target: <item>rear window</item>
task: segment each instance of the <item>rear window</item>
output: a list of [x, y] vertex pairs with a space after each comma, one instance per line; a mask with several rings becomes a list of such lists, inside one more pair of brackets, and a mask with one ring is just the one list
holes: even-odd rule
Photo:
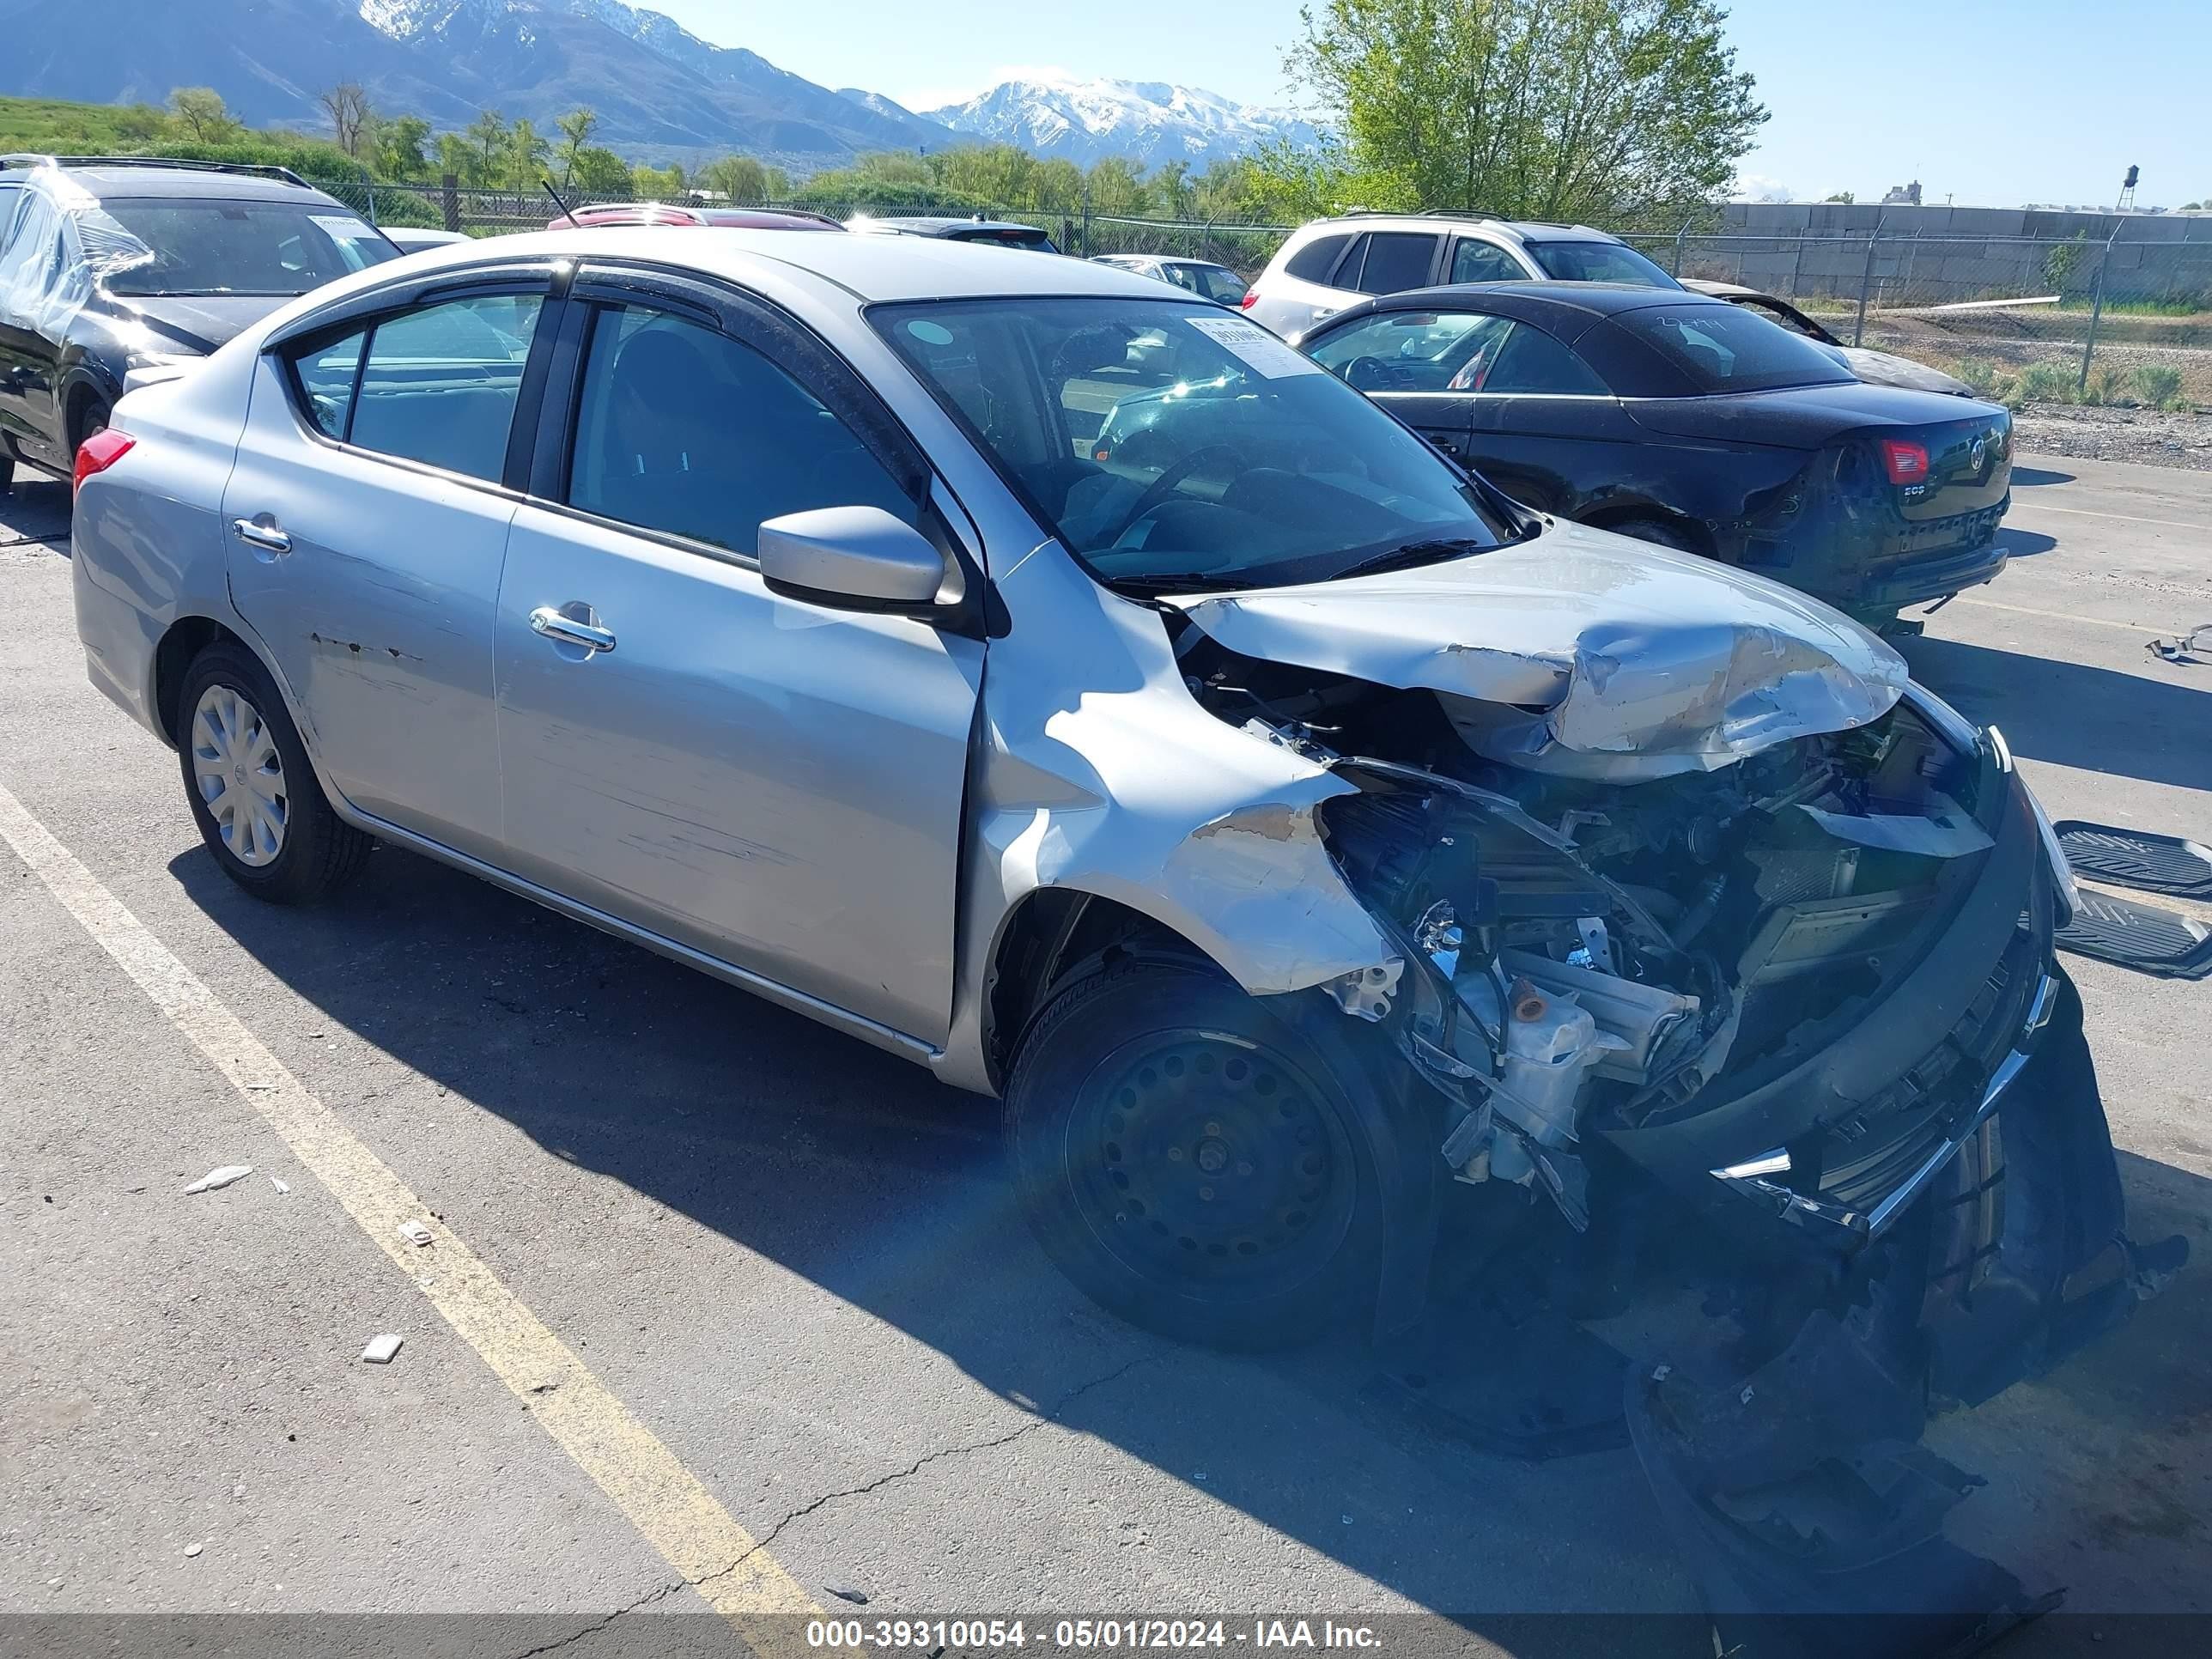
[[1726, 304], [1658, 306], [1620, 313], [1612, 325], [1651, 348], [1702, 392], [1737, 392], [1811, 385], [1850, 383], [1855, 377], [1814, 343], [1755, 313]]
[[1546, 274], [1555, 280], [1607, 283], [1668, 289], [1680, 288], [1680, 284], [1651, 260], [1632, 248], [1614, 242], [1533, 241], [1527, 245], [1530, 254]]
[[982, 229], [954, 233], [951, 240], [1054, 253], [1059, 251], [1048, 234], [1040, 229], [1024, 228]]
[[1285, 265], [1285, 274], [1295, 279], [1318, 283], [1326, 283], [1337, 260], [1352, 237], [1348, 234], [1320, 237], [1301, 248], [1291, 257]]

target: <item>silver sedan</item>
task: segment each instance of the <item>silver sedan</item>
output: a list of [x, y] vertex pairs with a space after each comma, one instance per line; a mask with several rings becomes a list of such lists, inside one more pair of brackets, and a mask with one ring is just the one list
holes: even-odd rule
[[[602, 228], [433, 251], [295, 301], [180, 377], [127, 396], [81, 463], [74, 548], [79, 625], [94, 683], [178, 752], [187, 805], [216, 862], [249, 893], [303, 902], [359, 872], [377, 841], [438, 858], [1003, 1098], [1019, 1198], [1053, 1257], [1103, 1304], [1166, 1332], [1232, 1344], [1276, 1340], [1365, 1305], [1387, 1326], [1417, 1312], [1441, 1209], [1456, 1194], [1591, 1228], [1666, 1193], [1681, 1226], [1727, 1230], [1716, 1272], [1814, 1249], [1832, 1268], [1778, 1281], [1919, 1297], [1942, 1260], [1997, 1261], [2014, 1241], [1950, 1237], [1990, 1207], [1929, 1209], [1984, 1178], [1996, 1122], [2016, 1099], [2076, 1129], [2019, 1143], [2011, 1166], [2069, 1147], [2050, 1179], [2106, 1189], [2101, 1111], [2051, 937], [2070, 902], [2063, 863], [2001, 744], [1913, 686], [1889, 647], [1816, 601], [1701, 559], [1540, 518], [1454, 466], [1358, 393], [1245, 319], [1127, 272], [922, 240]], [[2068, 1224], [2085, 1250], [2118, 1237], [2118, 1206], [2084, 1201]], [[2071, 1258], [2045, 1239], [2031, 1269], [2051, 1310]]]

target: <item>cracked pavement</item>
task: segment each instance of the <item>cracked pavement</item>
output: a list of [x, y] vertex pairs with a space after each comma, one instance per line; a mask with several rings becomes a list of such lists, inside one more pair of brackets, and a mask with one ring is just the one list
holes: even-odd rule
[[[0, 780], [459, 1235], [760, 1541], [707, 1584], [766, 1550], [829, 1611], [883, 1615], [1453, 1612], [1479, 1644], [1516, 1645], [1511, 1615], [1554, 1609], [1687, 1613], [1695, 1598], [1626, 1452], [1517, 1464], [1437, 1433], [1374, 1395], [1375, 1361], [1356, 1343], [1263, 1360], [1177, 1349], [1115, 1323], [1063, 1283], [1021, 1227], [999, 1158], [995, 1107], [765, 1005], [406, 854], [380, 851], [361, 885], [327, 909], [288, 914], [252, 904], [212, 871], [184, 812], [175, 763], [87, 684], [71, 620], [64, 489], [36, 484], [0, 503]], [[0, 851], [0, 1068], [7, 1125], [1, 1168], [1, 1612], [288, 1610], [562, 1614], [483, 1651], [575, 1651], [702, 1605], [479, 1360], [3, 847]], [[2077, 1607], [2198, 1609], [2212, 1476], [2200, 1358], [2212, 1329], [2212, 1154], [2196, 1054], [2212, 986], [2172, 985], [2078, 964], [2139, 1235], [2187, 1232], [2198, 1263], [2121, 1337], [1934, 1437], [1936, 1449], [1990, 1482], [1957, 1512], [1954, 1534]], [[1908, 654], [1935, 689], [2005, 732], [2054, 812], [2212, 838], [2212, 671], [2156, 663], [2142, 641], [2212, 618], [2205, 536], [2137, 520], [2212, 521], [2212, 477], [2031, 460], [2008, 532], [2020, 556], [1997, 584], [1941, 611]], [[237, 1186], [185, 1199], [185, 1182], [229, 1162], [256, 1166]], [[356, 1359], [378, 1331], [407, 1338], [389, 1367]]]

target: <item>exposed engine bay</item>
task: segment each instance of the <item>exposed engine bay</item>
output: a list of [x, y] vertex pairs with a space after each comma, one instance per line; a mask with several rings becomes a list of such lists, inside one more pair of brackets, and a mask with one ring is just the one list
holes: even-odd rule
[[[1346, 1010], [1377, 1019], [1404, 998], [1403, 1046], [1421, 1073], [1463, 1109], [1441, 1150], [1461, 1180], [1513, 1182], [1547, 1191], [1578, 1228], [1589, 1220], [1583, 1142], [1676, 1119], [1716, 1085], [1774, 1072], [1811, 1053], [1911, 963], [1978, 874], [1994, 840], [1976, 817], [1977, 769], [1905, 702], [1857, 728], [1783, 741], [1726, 765], [1656, 772], [1642, 779], [1575, 775], [1561, 750], [1540, 772], [1496, 758], [1531, 713], [1425, 688], [1403, 690], [1239, 656], [1193, 629], [1181, 659], [1198, 697], [1212, 713], [1329, 765], [1362, 792], [1323, 804], [1321, 830], [1348, 883], [1402, 946], [1408, 969], [1395, 985], [1340, 987]], [[1790, 1171], [1816, 1192], [1825, 1174], [1802, 1154]]]
[[[1654, 653], [1574, 647], [1514, 662], [1454, 644], [1441, 621], [1388, 665], [1352, 674], [1293, 609], [1237, 617], [1233, 599], [1170, 624], [1188, 689], [1207, 712], [1354, 785], [1315, 809], [1326, 850], [1401, 959], [1327, 986], [1346, 1014], [1373, 1023], [1441, 1100], [1436, 1150], [1455, 1182], [1546, 1197], [1578, 1237], [1632, 1256], [1691, 1232], [1705, 1313], [1626, 1370], [1628, 1434], [1717, 1619], [1913, 1607], [1929, 1615], [1904, 1645], [1967, 1646], [2047, 1607], [2003, 1571], [1942, 1540], [1942, 1516], [1978, 1483], [1917, 1443], [1932, 1401], [1979, 1402], [2122, 1320], [2181, 1265], [2185, 1243], [2133, 1244], [2076, 996], [2051, 959], [2052, 928], [2069, 898], [2053, 838], [1997, 739], [1906, 690], [1901, 665], [1865, 635], [1825, 656], [1764, 629], [1674, 628], [1674, 661], [1630, 685]], [[1558, 1412], [1560, 1379], [1544, 1377], [1533, 1412]]]

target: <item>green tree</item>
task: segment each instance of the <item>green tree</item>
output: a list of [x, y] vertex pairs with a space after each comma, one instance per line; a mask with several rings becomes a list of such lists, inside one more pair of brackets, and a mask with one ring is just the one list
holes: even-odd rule
[[1124, 157], [1107, 157], [1092, 165], [1086, 176], [1090, 210], [1095, 214], [1128, 217], [1140, 214], [1147, 205], [1146, 188], [1134, 166]]
[[1856, 200], [1855, 192], [1847, 190], [1834, 192], [1823, 198], [1825, 203], [1841, 204], [1854, 204]]
[[501, 159], [507, 141], [507, 130], [503, 117], [495, 109], [484, 109], [465, 131], [465, 137], [470, 148], [471, 164], [463, 181], [479, 187], [495, 185], [501, 172]]
[[696, 174], [696, 184], [741, 204], [759, 204], [773, 199], [768, 169], [755, 158], [729, 155], [710, 162]]
[[1174, 219], [1188, 217], [1195, 193], [1189, 179], [1189, 164], [1187, 161], [1176, 160], [1164, 163], [1155, 171], [1148, 185], [1164, 216]]
[[242, 124], [228, 112], [222, 97], [211, 88], [198, 87], [174, 88], [169, 99], [170, 113], [179, 136], [197, 143], [221, 143], [233, 141], [242, 134]]
[[564, 179], [564, 194], [571, 191], [577, 196], [619, 198], [629, 193], [631, 180], [629, 167], [617, 154], [602, 147], [586, 145], [575, 150]]
[[1620, 221], [1648, 210], [1709, 203], [1724, 191], [1766, 114], [1722, 33], [1726, 15], [1711, 0], [1324, 0], [1301, 11], [1304, 33], [1285, 65], [1324, 112], [1342, 143], [1316, 154], [1273, 146], [1257, 158], [1280, 195], [1333, 198], [1309, 204], [1405, 209], [1479, 209], [1516, 218]]
[[538, 133], [532, 122], [526, 118], [518, 119], [508, 132], [505, 146], [507, 182], [517, 190], [532, 191], [538, 188], [546, 173], [551, 152], [550, 143]]
[[557, 155], [561, 180], [564, 187], [574, 179], [580, 154], [586, 148], [598, 124], [597, 113], [588, 106], [580, 106], [557, 118], [556, 127], [561, 135]]
[[432, 134], [428, 121], [417, 115], [403, 115], [379, 123], [371, 166], [385, 177], [399, 179], [417, 179], [429, 169], [426, 151]]
[[449, 132], [440, 136], [436, 145], [437, 165], [439, 173], [453, 177], [465, 183], [472, 182], [474, 153], [467, 141], [459, 134]]

